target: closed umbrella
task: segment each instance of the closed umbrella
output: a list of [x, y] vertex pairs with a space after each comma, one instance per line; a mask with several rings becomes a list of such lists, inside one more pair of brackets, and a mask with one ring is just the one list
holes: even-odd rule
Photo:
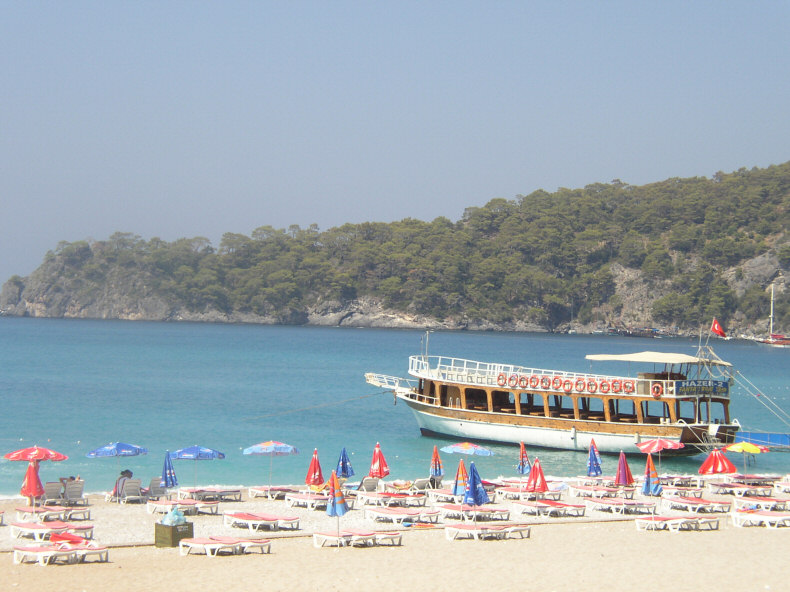
[[58, 462], [68, 459], [66, 455], [50, 449], [35, 446], [22, 449], [4, 455], [4, 458], [13, 461], [28, 461], [28, 465], [20, 492], [24, 496], [28, 498], [29, 505], [33, 507], [36, 498], [44, 494], [44, 489], [39, 476], [39, 463], [43, 460], [49, 460]]
[[617, 472], [615, 478], [615, 484], [619, 486], [629, 486], [633, 484], [634, 480], [629, 466], [626, 459], [625, 453], [621, 450], [618, 462]]
[[316, 447], [311, 458], [307, 474], [305, 479], [305, 483], [310, 486], [321, 486], [324, 482], [322, 472]]
[[463, 495], [466, 489], [468, 480], [468, 474], [464, 464], [463, 459], [460, 459], [456, 474], [455, 480], [453, 488], [452, 493], [455, 496]]
[[433, 449], [429, 472], [433, 482], [437, 482], [444, 475], [444, 471], [441, 458], [439, 454], [438, 447], [435, 445]]
[[537, 457], [534, 462], [528, 479], [525, 488], [526, 492], [539, 494], [549, 491], [549, 487], [547, 482], [539, 459]]
[[520, 442], [520, 448], [519, 461], [517, 465], [517, 470], [519, 474], [524, 475], [529, 475], [531, 470], [532, 466], [528, 457], [524, 442]]
[[167, 488], [173, 488], [178, 486], [178, 481], [171, 458], [167, 450], [163, 464], [162, 477], [160, 483], [161, 486]]
[[369, 476], [375, 478], [382, 478], [386, 476], [390, 473], [386, 460], [381, 450], [380, 444], [377, 442], [374, 448], [373, 455], [369, 472]]
[[[468, 481], [463, 497], [462, 504], [474, 507], [480, 506], [489, 502], [490, 500], [483, 486], [482, 481], [476, 468], [474, 462], [470, 462]], [[473, 515], [474, 520], [476, 520], [476, 511]]]
[[660, 496], [662, 493], [662, 489], [655, 466], [652, 460], [652, 456], [649, 452], [647, 455], [644, 479], [644, 482], [641, 491], [642, 494], [648, 496]]
[[591, 477], [598, 477], [602, 475], [601, 458], [593, 438], [591, 439], [587, 463], [587, 475]]
[[345, 500], [336, 472], [334, 469], [327, 483], [329, 500], [326, 509], [327, 516], [337, 516], [337, 532], [338, 540], [340, 540], [340, 517], [346, 514], [349, 509]]
[[355, 474], [349, 458], [345, 447], [343, 447], [340, 454], [337, 465], [336, 470], [336, 476], [340, 479], [347, 479]]

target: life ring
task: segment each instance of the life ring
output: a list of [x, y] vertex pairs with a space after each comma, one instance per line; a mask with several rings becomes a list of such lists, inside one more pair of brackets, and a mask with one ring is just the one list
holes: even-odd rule
[[651, 388], [651, 392], [654, 398], [660, 398], [663, 393], [663, 386], [659, 383], [657, 382], [653, 384]]
[[508, 384], [510, 387], [514, 387], [518, 385], [519, 378], [517, 374], [511, 374], [508, 380]]
[[587, 385], [587, 391], [590, 393], [596, 393], [598, 389], [598, 383], [594, 380], [588, 380]]
[[547, 390], [551, 385], [551, 381], [548, 376], [543, 376], [540, 381], [541, 387], [542, 389]]
[[527, 388], [529, 383], [529, 379], [526, 376], [522, 375], [519, 379], [519, 386], [523, 389]]
[[611, 381], [611, 389], [613, 393], [620, 393], [622, 389], [622, 384], [620, 380], [615, 379]]
[[563, 389], [566, 393], [570, 393], [573, 389], [573, 384], [570, 379], [566, 379], [563, 383], [562, 385]]
[[497, 384], [500, 386], [505, 386], [507, 383], [507, 377], [505, 373], [500, 373], [497, 378]]
[[563, 382], [561, 377], [555, 376], [552, 382], [552, 386], [554, 390], [560, 390], [562, 386]]
[[538, 385], [540, 381], [539, 377], [536, 375], [532, 375], [529, 380], [529, 386], [532, 388], [536, 388]]
[[611, 387], [609, 382], [603, 379], [600, 383], [599, 387], [600, 391], [602, 394], [606, 394], [610, 392]]
[[575, 387], [576, 391], [581, 392], [585, 391], [585, 380], [581, 378], [578, 378], [575, 383]]
[[623, 385], [623, 389], [626, 394], [630, 394], [634, 392], [634, 382], [631, 380], [626, 380]]

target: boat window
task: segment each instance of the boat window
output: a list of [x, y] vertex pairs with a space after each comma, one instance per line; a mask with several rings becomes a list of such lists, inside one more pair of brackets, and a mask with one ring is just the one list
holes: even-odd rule
[[544, 416], [544, 403], [543, 396], [532, 393], [521, 392], [520, 399], [521, 414], [523, 415]]
[[494, 390], [492, 393], [492, 397], [493, 411], [501, 413], [515, 413], [515, 397], [513, 393], [506, 391]]
[[687, 423], [696, 423], [696, 419], [695, 406], [693, 401], [678, 401], [678, 418], [681, 419]]
[[580, 397], [578, 401], [580, 418], [593, 421], [602, 421], [605, 419], [604, 410], [604, 404], [603, 400], [597, 397]]
[[644, 419], [644, 423], [653, 423], [655, 424], [662, 423], [662, 419], [669, 418], [669, 410], [666, 403], [662, 401], [646, 401], [641, 403], [642, 407], [642, 412]]
[[573, 403], [571, 397], [559, 395], [551, 395], [549, 398], [549, 413], [551, 417], [574, 418], [573, 407]]
[[614, 414], [611, 420], [616, 421], [630, 423], [636, 423], [637, 419], [636, 412], [636, 408], [633, 400], [614, 399]]
[[475, 388], [468, 388], [466, 391], [466, 405], [469, 410], [487, 411], [488, 410], [486, 390]]

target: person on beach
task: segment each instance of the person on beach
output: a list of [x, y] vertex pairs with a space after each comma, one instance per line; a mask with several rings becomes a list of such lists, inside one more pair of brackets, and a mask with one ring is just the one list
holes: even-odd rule
[[79, 480], [80, 476], [74, 477], [76, 476], [70, 476], [68, 477], [60, 477], [59, 480], [62, 486], [62, 493], [65, 494], [66, 488], [67, 483], [72, 481]]
[[113, 490], [111, 495], [115, 498], [119, 498], [123, 491], [123, 487], [125, 483], [128, 479], [132, 478], [133, 474], [131, 470], [126, 469], [121, 472], [119, 477], [116, 482]]

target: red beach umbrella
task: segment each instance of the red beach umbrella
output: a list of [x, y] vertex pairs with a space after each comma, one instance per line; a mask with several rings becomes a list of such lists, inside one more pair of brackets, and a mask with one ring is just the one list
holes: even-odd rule
[[439, 454], [438, 448], [435, 444], [433, 451], [430, 466], [430, 475], [435, 478], [442, 477], [444, 474], [444, 470], [442, 464], [441, 458]]
[[728, 459], [726, 457], [720, 449], [713, 449], [701, 466], [698, 471], [699, 474], [705, 474], [709, 475], [714, 474], [729, 474], [736, 473], [737, 469], [733, 463]]
[[314, 449], [314, 452], [312, 456], [305, 481], [307, 485], [319, 486], [323, 484], [324, 481], [318, 456], [317, 449]]
[[63, 454], [50, 449], [34, 446], [27, 448], [18, 450], [4, 455], [5, 458], [12, 461], [28, 461], [28, 465], [20, 492], [23, 496], [27, 497], [31, 506], [33, 505], [34, 499], [44, 494], [44, 489], [39, 476], [39, 464], [41, 460], [63, 461], [69, 458]]
[[530, 471], [524, 491], [535, 493], [543, 493], [550, 490], [547, 482], [540, 462], [538, 458], [535, 458], [534, 462]]
[[374, 449], [369, 474], [370, 477], [377, 478], [382, 478], [389, 475], [390, 471], [385, 458], [381, 450], [379, 442], [377, 442]]
[[620, 453], [616, 475], [615, 480], [615, 484], [621, 486], [630, 486], [635, 482], [626, 459], [625, 453], [622, 450]]
[[681, 442], [659, 438], [642, 441], [642, 442], [635, 444], [642, 453], [650, 454], [653, 453], [658, 453], [658, 460], [659, 470], [660, 472], [661, 460], [661, 451], [668, 449], [674, 450], [684, 448], [685, 444]]

